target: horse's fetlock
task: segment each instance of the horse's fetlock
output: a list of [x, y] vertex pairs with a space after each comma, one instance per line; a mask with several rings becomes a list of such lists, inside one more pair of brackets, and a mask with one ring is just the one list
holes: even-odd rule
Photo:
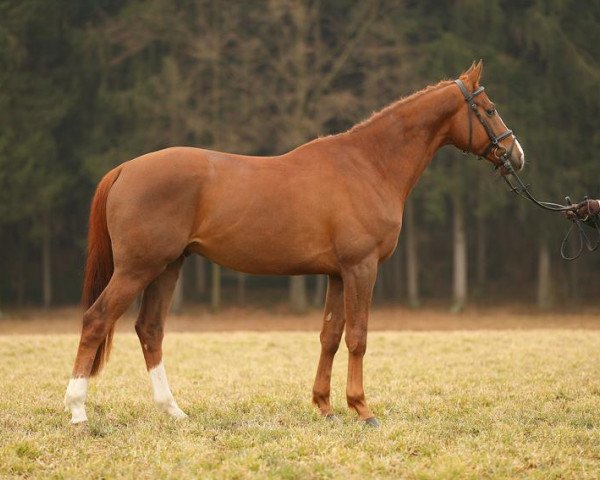
[[364, 404], [365, 400], [364, 392], [349, 392], [351, 393], [347, 393], [347, 402], [349, 407], [355, 408], [360, 405]]
[[330, 395], [330, 391], [328, 390], [323, 390], [313, 389], [312, 396], [312, 400], [315, 405], [321, 405], [329, 402]]
[[84, 406], [87, 394], [87, 388], [88, 380], [85, 378], [72, 378], [69, 382], [64, 399], [64, 406], [73, 412], [79, 412], [76, 416], [77, 418], [85, 416], [85, 408]]

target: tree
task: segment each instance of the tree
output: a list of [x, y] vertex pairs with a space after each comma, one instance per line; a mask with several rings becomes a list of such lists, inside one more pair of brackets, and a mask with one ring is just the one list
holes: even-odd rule
[[[0, 298], [1, 304], [75, 302], [79, 294], [88, 204], [98, 179], [116, 164], [152, 150], [180, 144], [258, 155], [280, 154], [317, 136], [342, 131], [373, 111], [412, 91], [461, 72], [474, 59], [485, 58], [484, 83], [507, 125], [515, 131], [527, 154], [524, 175], [538, 197], [558, 202], [568, 193], [573, 200], [600, 195], [596, 112], [600, 107], [600, 66], [594, 49], [599, 39], [599, 11], [592, 1], [559, 0], [520, 2], [497, 0], [462, 0], [458, 2], [320, 1], [225, 2], [221, 0], [88, 2], [25, 0], [18, 2], [0, 2], [0, 260]], [[399, 250], [381, 269], [380, 299], [397, 298], [400, 287], [407, 288], [409, 303], [453, 296], [453, 262], [468, 273], [468, 298], [483, 301], [502, 291], [502, 300], [512, 297], [537, 303], [535, 284], [557, 304], [571, 297], [593, 298], [594, 273], [600, 266], [600, 255], [591, 255], [574, 267], [555, 260], [566, 223], [561, 216], [543, 212], [507, 193], [503, 183], [478, 162], [441, 152], [410, 196]], [[199, 298], [206, 298], [211, 283], [206, 262], [198, 258], [195, 275]], [[214, 268], [213, 304], [220, 303], [220, 273]], [[455, 263], [453, 250], [464, 238], [471, 247]], [[321, 302], [322, 278], [318, 278], [310, 301]], [[238, 276], [238, 301], [245, 295], [245, 276]], [[288, 278], [268, 280], [289, 292]], [[299, 298], [306, 298], [305, 279], [298, 278]]]
[[77, 75], [78, 51], [75, 42], [75, 26], [87, 12], [85, 7], [70, 9], [61, 1], [50, 4], [35, 0], [30, 0], [18, 4], [6, 2], [0, 5], [0, 15], [4, 18], [0, 30], [0, 116], [0, 224], [8, 225], [23, 234], [21, 240], [35, 244], [42, 257], [40, 278], [43, 306], [52, 304], [52, 238], [59, 223], [54, 220], [63, 204], [72, 198], [73, 186], [78, 177], [78, 167], [72, 148], [64, 146], [65, 139], [72, 135], [75, 141], [79, 138], [72, 125], [77, 102], [81, 97], [82, 79]]

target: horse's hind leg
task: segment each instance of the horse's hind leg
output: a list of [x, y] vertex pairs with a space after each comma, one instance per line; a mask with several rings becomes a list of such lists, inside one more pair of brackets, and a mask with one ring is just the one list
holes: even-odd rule
[[162, 344], [164, 333], [163, 328], [179, 273], [183, 260], [183, 256], [168, 266], [165, 271], [149, 284], [144, 291], [143, 300], [135, 328], [139, 338], [152, 385], [153, 395], [154, 400], [160, 409], [166, 412], [175, 418], [185, 418], [186, 414], [178, 406], [169, 387], [164, 366], [162, 360]]
[[313, 402], [319, 409], [322, 414], [327, 417], [333, 417], [332, 408], [330, 402], [330, 390], [332, 366], [334, 358], [339, 346], [344, 328], [343, 284], [340, 277], [330, 276], [328, 281], [328, 285], [322, 330], [320, 335], [321, 347], [321, 352], [316, 376], [313, 388]]
[[88, 382], [96, 354], [101, 343], [111, 334], [113, 325], [131, 304], [134, 299], [142, 290], [146, 284], [152, 277], [152, 273], [142, 274], [138, 273], [128, 273], [118, 269], [113, 275], [106, 288], [91, 307], [84, 314], [80, 341], [71, 379], [68, 385], [64, 401], [66, 408], [71, 411], [72, 416], [71, 423], [79, 423], [87, 420], [85, 408], [85, 403]]

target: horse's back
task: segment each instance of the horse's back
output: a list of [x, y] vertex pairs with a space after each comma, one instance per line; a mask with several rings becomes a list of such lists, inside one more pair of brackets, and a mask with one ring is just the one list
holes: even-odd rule
[[341, 255], [359, 255], [376, 247], [377, 227], [372, 221], [379, 202], [378, 195], [367, 195], [366, 179], [351, 175], [354, 169], [340, 169], [339, 152], [316, 145], [309, 144], [288, 154], [275, 157], [256, 157], [232, 154], [189, 147], [175, 147], [143, 155], [122, 165], [122, 172], [111, 191], [107, 207], [111, 236], [126, 239], [126, 249], [137, 248], [174, 259], [187, 248], [225, 266], [250, 273], [288, 274], [318, 272], [335, 274]]

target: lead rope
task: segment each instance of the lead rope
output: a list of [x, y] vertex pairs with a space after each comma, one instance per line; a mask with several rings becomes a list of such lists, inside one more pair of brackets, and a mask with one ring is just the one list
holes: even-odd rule
[[[580, 257], [584, 251], [584, 247], [590, 252], [595, 251], [600, 245], [600, 225], [597, 215], [592, 216], [588, 206], [588, 215], [584, 221], [576, 217], [571, 220], [572, 224], [561, 242], [560, 253], [562, 258], [567, 261], [571, 261]], [[512, 192], [532, 202], [542, 208], [550, 211], [561, 212], [572, 211], [576, 206], [571, 201], [569, 197], [565, 197], [566, 205], [562, 205], [551, 202], [540, 201], [535, 198], [529, 189], [529, 185], [526, 185], [517, 174], [509, 160], [508, 155], [504, 154], [502, 157], [504, 166], [512, 177], [516, 179], [518, 186], [514, 186], [509, 179], [504, 175], [503, 178], [510, 188]], [[573, 231], [579, 231], [579, 247], [575, 255], [571, 256], [567, 255], [567, 245]], [[597, 240], [594, 243], [585, 230], [582, 223], [590, 218], [596, 231]], [[583, 200], [585, 201], [589, 200], [587, 196]]]

